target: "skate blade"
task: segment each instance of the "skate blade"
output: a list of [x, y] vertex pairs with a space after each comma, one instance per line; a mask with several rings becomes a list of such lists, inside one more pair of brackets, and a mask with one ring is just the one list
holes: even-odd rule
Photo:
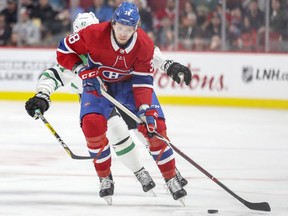
[[183, 207], [187, 206], [185, 204], [185, 198], [183, 197], [181, 198], [178, 199], [178, 200], [183, 206]]
[[103, 198], [107, 203], [109, 206], [112, 205], [112, 196], [105, 196], [107, 197], [103, 197]]

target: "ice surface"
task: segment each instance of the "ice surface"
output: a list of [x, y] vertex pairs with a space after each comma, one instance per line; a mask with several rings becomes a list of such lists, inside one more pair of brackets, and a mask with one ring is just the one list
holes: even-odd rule
[[[166, 115], [169, 135], [171, 142], [188, 155], [235, 193], [241, 197], [251, 202], [258, 202], [267, 201], [272, 209], [271, 213], [250, 210], [208, 178], [193, 166], [176, 154], [177, 166], [181, 172], [189, 181], [187, 188], [188, 195], [185, 201], [186, 207], [173, 200], [163, 187], [164, 182], [156, 166], [142, 143], [137, 143], [141, 159], [157, 184], [155, 189], [156, 197], [143, 192], [135, 177], [121, 162], [113, 152], [112, 170], [115, 182], [115, 193], [112, 206], [108, 206], [98, 195], [98, 187], [99, 183], [90, 160], [79, 161], [71, 159], [41, 120], [35, 120], [26, 114], [23, 102], [0, 101], [0, 215], [48, 216], [88, 216], [92, 215], [119, 216], [135, 215], [140, 216], [200, 216], [208, 215], [207, 209], [218, 209], [219, 213], [214, 215], [225, 216], [254, 216], [263, 215], [288, 216], [288, 111], [282, 110], [241, 109], [234, 108], [163, 106]], [[83, 135], [79, 127], [79, 107], [77, 103], [61, 103], [53, 102], [50, 110], [44, 115], [64, 141], [75, 154], [88, 155]]]

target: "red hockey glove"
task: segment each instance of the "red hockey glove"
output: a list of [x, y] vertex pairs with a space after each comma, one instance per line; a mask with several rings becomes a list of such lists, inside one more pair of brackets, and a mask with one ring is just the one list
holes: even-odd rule
[[78, 75], [83, 81], [82, 83], [83, 87], [83, 90], [88, 93], [94, 94], [96, 96], [101, 96], [101, 86], [103, 85], [103, 81], [102, 80], [99, 76], [99, 72], [98, 72], [97, 68], [83, 67], [83, 68], [79, 70]]
[[150, 133], [156, 132], [157, 124], [158, 113], [156, 109], [151, 107], [148, 105], [142, 105], [139, 110], [137, 114], [140, 119], [145, 123], [143, 124], [139, 124], [138, 127], [139, 132], [141, 132], [145, 137]]

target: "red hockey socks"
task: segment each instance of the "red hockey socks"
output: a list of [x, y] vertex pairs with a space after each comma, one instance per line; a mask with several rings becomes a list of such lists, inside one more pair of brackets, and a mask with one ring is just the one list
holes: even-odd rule
[[[155, 137], [150, 138], [146, 137], [150, 145], [149, 147], [151, 154], [152, 155], [164, 178], [167, 179], [173, 178], [176, 174], [175, 167], [175, 160], [173, 151], [171, 147], [169, 146], [163, 141]], [[166, 133], [166, 125], [164, 121], [165, 120], [159, 120], [158, 123], [157, 128], [157, 132], [167, 139], [168, 139]]]
[[108, 140], [106, 136], [107, 126], [107, 121], [104, 117], [103, 115], [92, 113], [94, 114], [88, 114], [83, 117], [82, 122], [82, 130], [85, 136], [87, 143], [87, 145], [90, 155], [96, 158], [93, 161], [95, 169], [99, 177], [106, 177], [110, 174], [111, 160], [111, 156], [110, 147], [108, 144]]

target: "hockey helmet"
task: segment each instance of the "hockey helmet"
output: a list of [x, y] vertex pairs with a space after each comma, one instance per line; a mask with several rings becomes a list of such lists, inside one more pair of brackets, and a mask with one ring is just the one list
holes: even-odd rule
[[140, 20], [140, 17], [138, 9], [136, 5], [132, 3], [128, 2], [124, 2], [119, 5], [119, 6], [115, 11], [112, 19], [112, 23], [115, 22], [121, 23], [121, 24], [135, 27], [135, 29], [138, 25]]
[[99, 22], [99, 20], [98, 20], [93, 12], [89, 12], [84, 13], [79, 13], [73, 23], [73, 32], [76, 33], [88, 26], [92, 24], [98, 24]]

